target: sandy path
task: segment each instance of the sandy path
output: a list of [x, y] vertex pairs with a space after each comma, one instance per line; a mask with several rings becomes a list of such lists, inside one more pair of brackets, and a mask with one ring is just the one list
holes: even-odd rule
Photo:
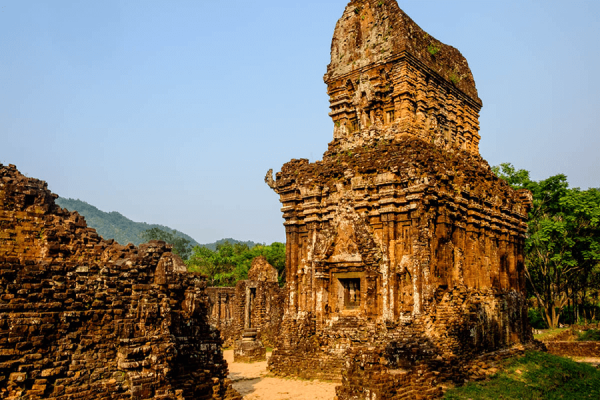
[[228, 363], [230, 372], [229, 377], [233, 382], [233, 387], [248, 400], [285, 400], [289, 399], [300, 400], [332, 400], [335, 395], [335, 383], [322, 382], [317, 380], [311, 381], [278, 378], [266, 376], [268, 374], [266, 361], [248, 364], [244, 363], [233, 363], [233, 350], [225, 350], [224, 356]]

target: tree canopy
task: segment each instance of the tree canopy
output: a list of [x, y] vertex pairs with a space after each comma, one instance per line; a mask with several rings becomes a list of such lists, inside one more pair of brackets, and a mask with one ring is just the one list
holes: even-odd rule
[[272, 266], [276, 268], [279, 274], [280, 285], [285, 279], [285, 246], [283, 243], [275, 242], [270, 245], [256, 245], [251, 248], [245, 243], [233, 243], [227, 242], [218, 244], [216, 250], [211, 250], [205, 247], [197, 246], [192, 249], [191, 255], [186, 263], [190, 271], [199, 272], [207, 276], [209, 286], [234, 286], [238, 281], [247, 279], [249, 270], [253, 259], [258, 256], [263, 255]]
[[573, 314], [573, 319], [580, 318], [587, 308], [595, 311], [599, 303], [598, 290], [600, 267], [600, 191], [596, 189], [582, 190], [578, 188], [569, 188], [566, 175], [561, 174], [539, 181], [531, 181], [529, 172], [525, 170], [516, 170], [509, 162], [493, 168], [494, 172], [509, 183], [515, 189], [529, 189], [533, 195], [533, 206], [529, 213], [528, 232], [525, 245], [525, 268], [529, 291], [535, 298], [543, 311], [544, 318], [549, 327], [556, 327], [566, 306]]

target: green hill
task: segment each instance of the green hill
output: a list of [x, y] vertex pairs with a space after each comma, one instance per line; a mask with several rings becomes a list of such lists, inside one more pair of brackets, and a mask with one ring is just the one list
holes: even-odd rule
[[58, 197], [56, 204], [70, 211], [76, 211], [85, 218], [89, 227], [96, 229], [97, 233], [105, 239], [113, 239], [123, 245], [131, 243], [137, 246], [145, 241], [139, 235], [148, 229], [155, 228], [170, 232], [175, 232], [176, 236], [182, 237], [190, 241], [193, 246], [200, 246], [208, 248], [215, 251], [218, 244], [221, 244], [227, 241], [232, 244], [238, 243], [247, 244], [250, 249], [258, 243], [251, 241], [241, 241], [230, 238], [222, 239], [212, 243], [204, 244], [200, 244], [187, 234], [175, 230], [169, 227], [157, 224], [150, 224], [143, 222], [135, 222], [117, 212], [104, 212], [84, 201]]
[[113, 239], [123, 245], [131, 243], [137, 246], [145, 241], [139, 236], [143, 232], [152, 228], [158, 228], [170, 232], [174, 231], [177, 236], [182, 237], [190, 241], [193, 246], [200, 245], [194, 239], [184, 233], [175, 230], [169, 227], [157, 224], [150, 224], [143, 222], [135, 222], [129, 219], [117, 212], [104, 212], [84, 201], [65, 198], [58, 198], [55, 203], [70, 211], [76, 211], [86, 218], [88, 226], [96, 229], [97, 233], [105, 239]]

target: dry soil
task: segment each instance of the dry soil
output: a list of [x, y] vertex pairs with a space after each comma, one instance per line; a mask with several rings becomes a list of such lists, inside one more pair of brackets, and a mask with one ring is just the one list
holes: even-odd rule
[[323, 382], [316, 380], [310, 381], [294, 379], [285, 379], [268, 376], [267, 366], [267, 362], [245, 363], [235, 363], [233, 360], [233, 350], [225, 350], [224, 354], [229, 366], [229, 377], [233, 382], [233, 387], [248, 400], [285, 400], [289, 399], [300, 400], [332, 400], [335, 395], [335, 383]]

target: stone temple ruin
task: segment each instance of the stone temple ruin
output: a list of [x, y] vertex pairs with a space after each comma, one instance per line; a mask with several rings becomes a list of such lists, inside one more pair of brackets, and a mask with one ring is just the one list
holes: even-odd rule
[[251, 362], [265, 359], [266, 346], [273, 347], [278, 343], [284, 309], [285, 294], [283, 289], [279, 287], [277, 270], [267, 262], [264, 256], [259, 256], [253, 260], [248, 275], [248, 280], [238, 282], [235, 288], [223, 287], [209, 287], [208, 291], [210, 299], [209, 323], [220, 331], [225, 346], [234, 346], [234, 361]]
[[425, 398], [439, 396], [438, 382], [462, 377], [465, 364], [479, 355], [531, 341], [526, 309], [523, 251], [527, 213], [531, 200], [529, 192], [512, 190], [504, 181], [496, 177], [479, 154], [478, 113], [482, 107], [469, 66], [460, 52], [428, 35], [399, 8], [395, 0], [351, 0], [336, 26], [331, 47], [331, 60], [324, 78], [329, 94], [334, 137], [321, 161], [293, 160], [285, 164], [273, 180], [270, 170], [265, 180], [280, 197], [286, 233], [286, 262], [287, 291], [280, 341], [268, 364], [273, 374], [339, 380], [338, 399], [402, 398], [419, 395]]
[[251, 268], [248, 273], [248, 280], [237, 282], [236, 291], [238, 302], [243, 304], [243, 318], [240, 325], [243, 329], [241, 333], [241, 338], [236, 341], [234, 347], [234, 361], [239, 362], [249, 362], [266, 360], [266, 349], [262, 340], [269, 344], [275, 343], [283, 313], [281, 292], [278, 282], [278, 272], [262, 255], [253, 260]]
[[426, 34], [391, 0], [352, 0], [335, 27], [326, 79], [335, 136], [321, 161], [291, 160], [273, 178], [270, 170], [265, 180], [280, 197], [286, 233], [286, 288], [279, 288], [276, 271], [262, 258], [255, 259], [247, 281], [238, 282], [236, 288], [207, 288], [204, 279], [189, 273], [164, 242], [124, 246], [100, 238], [79, 215], [57, 207], [45, 183], [21, 175], [14, 166], [0, 166], [0, 399], [240, 399], [231, 387], [221, 349], [223, 343], [233, 345], [237, 360], [250, 361], [264, 358], [264, 346], [275, 347], [268, 364], [271, 374], [338, 381], [337, 399], [436, 398], [441, 392], [439, 383], [469, 377], [473, 367], [501, 354], [508, 354], [533, 340], [526, 313], [523, 250], [530, 196], [528, 191], [515, 191], [495, 175], [479, 154], [479, 112], [482, 107], [468, 63], [459, 51]]
[[227, 364], [223, 358], [219, 333], [208, 323], [208, 298], [205, 281], [187, 271], [182, 262], [164, 242], [153, 241], [138, 248], [104, 240], [76, 213], [71, 213], [55, 205], [54, 200], [57, 196], [51, 193], [44, 182], [23, 176], [12, 166], [0, 166], [0, 399], [242, 399], [227, 380]]

